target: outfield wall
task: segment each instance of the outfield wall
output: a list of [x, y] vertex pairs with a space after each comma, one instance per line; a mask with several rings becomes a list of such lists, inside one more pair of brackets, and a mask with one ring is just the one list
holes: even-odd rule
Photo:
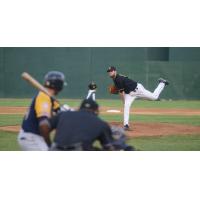
[[162, 77], [167, 78], [171, 84], [162, 94], [161, 98], [172, 99], [200, 99], [200, 48], [0, 48], [0, 96], [5, 98], [12, 97], [19, 98], [30, 97], [36, 92], [33, 88], [21, 79], [20, 75], [24, 70], [30, 73], [42, 83], [45, 73], [51, 70], [59, 70], [65, 73], [68, 85], [64, 90], [60, 96], [66, 98], [84, 98], [87, 92], [87, 86], [90, 81], [95, 81], [98, 86], [97, 98], [111, 98], [106, 89], [111, 82], [107, 75], [106, 70], [109, 65], [113, 65], [117, 67], [118, 71], [142, 83], [147, 88], [153, 91], [156, 86], [158, 77]]

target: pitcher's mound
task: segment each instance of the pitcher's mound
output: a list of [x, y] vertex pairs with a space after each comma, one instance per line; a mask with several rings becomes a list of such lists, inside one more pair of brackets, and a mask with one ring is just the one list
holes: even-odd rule
[[[136, 123], [131, 123], [130, 126], [132, 130], [130, 131], [126, 131], [126, 135], [129, 137], [151, 136], [156, 136], [171, 135], [175, 135], [194, 134], [200, 134], [200, 126], [185, 125], [179, 124], [161, 123], [152, 123], [134, 122]], [[115, 125], [122, 126], [122, 124], [117, 122], [111, 122], [111, 125]]]

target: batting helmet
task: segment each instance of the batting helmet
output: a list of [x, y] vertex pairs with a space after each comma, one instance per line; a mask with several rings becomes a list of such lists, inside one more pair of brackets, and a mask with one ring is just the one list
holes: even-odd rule
[[88, 86], [88, 87], [90, 90], [94, 90], [97, 89], [97, 85], [93, 82], [91, 82]]
[[65, 78], [64, 74], [62, 72], [56, 71], [51, 71], [47, 73], [44, 78], [44, 86], [48, 88], [54, 89], [58, 92], [62, 90], [64, 85], [66, 85]]

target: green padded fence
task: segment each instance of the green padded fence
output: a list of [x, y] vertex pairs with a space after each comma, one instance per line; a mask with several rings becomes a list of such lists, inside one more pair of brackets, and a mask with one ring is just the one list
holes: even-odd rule
[[69, 48], [28, 48], [0, 48], [0, 98], [6, 98], [10, 97], [19, 98], [30, 97], [34, 95], [36, 90], [19, 77], [24, 70], [28, 72], [41, 82], [43, 82], [44, 75], [50, 70], [55, 70], [64, 71], [68, 85], [60, 95], [60, 97], [69, 98], [83, 98], [86, 96], [88, 83], [93, 80], [97, 83], [98, 89], [97, 98], [111, 98], [107, 91], [107, 86], [111, 83], [111, 79], [107, 76], [106, 70], [109, 65], [113, 65], [117, 67], [118, 71], [123, 74], [127, 75], [131, 78], [140, 82], [148, 89], [153, 91], [157, 85], [157, 79], [160, 77], [167, 78], [170, 82], [170, 86], [162, 93], [161, 98], [168, 99], [200, 99], [200, 48], [116, 48]]

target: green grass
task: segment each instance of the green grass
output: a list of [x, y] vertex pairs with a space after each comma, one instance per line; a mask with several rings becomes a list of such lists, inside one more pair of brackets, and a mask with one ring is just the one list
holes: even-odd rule
[[[130, 120], [134, 122], [151, 122], [168, 123], [181, 124], [185, 124], [197, 126], [200, 126], [200, 116], [168, 116], [160, 115], [162, 116], [154, 115], [150, 116], [146, 115], [130, 115]], [[10, 115], [0, 115], [0, 126], [16, 125], [21, 124], [23, 117], [23, 115], [12, 115], [8, 114]], [[113, 121], [118, 122], [122, 122], [123, 118], [122, 114], [120, 115], [107, 115], [103, 114], [105, 115], [100, 115], [101, 118], [105, 120], [110, 122]]]
[[[200, 116], [174, 116], [156, 115], [130, 115], [130, 121], [135, 122], [152, 122], [167, 123], [184, 124], [192, 125], [196, 126], [200, 126]], [[123, 115], [122, 114], [112, 115], [107, 115], [103, 114], [102, 116], [101, 114], [101, 118], [107, 121], [123, 122], [122, 121], [123, 119]]]
[[23, 115], [16, 115], [18, 114], [14, 115], [12, 113], [12, 115], [10, 114], [8, 115], [0, 115], [0, 126], [4, 126], [15, 125], [21, 124], [23, 117]]
[[[182, 100], [172, 101], [149, 101], [141, 100], [137, 100], [133, 103], [133, 107], [138, 108], [175, 108], [186, 109], [184, 108], [193, 109], [200, 109], [200, 101], [186, 101]], [[0, 106], [28, 106], [30, 103], [31, 99], [0, 99]], [[118, 99], [111, 100], [107, 99], [99, 99], [98, 102], [100, 106], [117, 107], [122, 107], [122, 102]], [[80, 105], [81, 100], [79, 99], [61, 99], [60, 102], [63, 103], [67, 104], [73, 107], [76, 107]]]
[[0, 99], [0, 106], [28, 106], [30, 103], [31, 99]]
[[[141, 150], [150, 151], [164, 150], [168, 151], [185, 150], [191, 151], [196, 150], [200, 151], [200, 132], [195, 135], [181, 135], [148, 137], [141, 137], [135, 138], [128, 140], [128, 143], [134, 145], [137, 149]], [[185, 124], [197, 126], [200, 126], [200, 116], [176, 116], [154, 115], [132, 115], [130, 116], [130, 120], [134, 122], [153, 122], [168, 123]], [[134, 102], [133, 107], [140, 108], [181, 108], [200, 109], [200, 101], [143, 101], [139, 100]], [[19, 147], [17, 143], [17, 134], [5, 131], [0, 131], [0, 150], [6, 150], [4, 151], [15, 150], [19, 150]], [[22, 119], [24, 115], [16, 114], [0, 115], [0, 126], [13, 125], [21, 124]], [[0, 106], [29, 106], [31, 99], [0, 99]], [[100, 106], [104, 106], [116, 108], [122, 108], [122, 104], [120, 100], [98, 100]], [[100, 117], [107, 121], [115, 121], [122, 122], [123, 118], [123, 114], [109, 115], [102, 114]], [[61, 102], [66, 103], [72, 107], [76, 107], [80, 105], [80, 100], [74, 100], [62, 99]]]
[[[175, 101], [154, 101], [140, 100], [136, 100], [132, 105], [133, 108], [172, 108], [187, 109], [185, 108], [192, 109], [200, 109], [200, 101], [181, 101], [183, 100]], [[111, 107], [117, 107], [119, 108], [123, 106], [121, 101], [119, 100], [100, 100], [98, 101], [100, 105]]]
[[196, 135], [181, 135], [165, 136], [147, 137], [143, 137], [135, 138], [128, 140], [128, 144], [129, 144], [133, 145], [136, 149], [146, 151], [200, 151], [200, 134]]
[[4, 131], [0, 131], [0, 150], [3, 151], [18, 151], [20, 150], [19, 146], [17, 142], [17, 135], [16, 133], [12, 133]]
[[[174, 135], [172, 136], [163, 136], [149, 137], [145, 137], [135, 138], [128, 140], [128, 144], [132, 145], [137, 148], [135, 149], [146, 151], [199, 151], [200, 149], [200, 135], [185, 135], [179, 136]], [[18, 151], [20, 150], [19, 146], [17, 142], [17, 134], [4, 131], [0, 131], [0, 150], [3, 151]]]
[[[185, 135], [179, 136], [181, 135], [175, 136], [163, 136], [149, 137], [145, 137], [135, 138], [128, 140], [128, 144], [130, 144], [137, 148], [135, 149], [146, 151], [199, 151], [200, 149], [200, 135]], [[20, 149], [17, 142], [17, 134], [4, 131], [0, 131], [0, 150], [3, 151], [19, 151]]]

